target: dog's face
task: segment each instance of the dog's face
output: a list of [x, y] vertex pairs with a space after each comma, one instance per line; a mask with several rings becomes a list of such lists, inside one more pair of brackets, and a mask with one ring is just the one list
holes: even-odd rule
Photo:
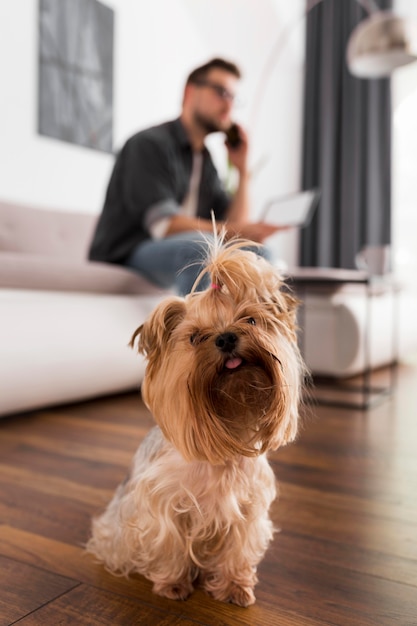
[[294, 324], [295, 302], [290, 295], [280, 290], [281, 281], [270, 265], [250, 252], [232, 246], [216, 257], [208, 267], [213, 283], [206, 291], [192, 294], [184, 298], [169, 298], [158, 306], [145, 324], [137, 330], [131, 342], [139, 335], [138, 349], [147, 356], [148, 364], [142, 391], [144, 399], [165, 435], [187, 460], [205, 460], [214, 464], [223, 463], [237, 455], [254, 456], [292, 440], [296, 434], [300, 383], [302, 366], [297, 347]]

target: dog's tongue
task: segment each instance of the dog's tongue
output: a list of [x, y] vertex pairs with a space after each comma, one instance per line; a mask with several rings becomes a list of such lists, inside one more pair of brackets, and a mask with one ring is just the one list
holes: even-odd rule
[[226, 368], [230, 369], [234, 369], [238, 367], [242, 362], [242, 359], [238, 357], [237, 357], [227, 360], [225, 364]]

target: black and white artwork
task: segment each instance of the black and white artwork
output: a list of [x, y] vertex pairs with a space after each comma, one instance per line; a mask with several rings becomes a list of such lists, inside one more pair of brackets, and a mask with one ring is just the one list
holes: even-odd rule
[[113, 47], [114, 13], [111, 8], [95, 0], [39, 0], [39, 84], [38, 107], [38, 130], [40, 134], [94, 149], [108, 152], [112, 152], [113, 134]]

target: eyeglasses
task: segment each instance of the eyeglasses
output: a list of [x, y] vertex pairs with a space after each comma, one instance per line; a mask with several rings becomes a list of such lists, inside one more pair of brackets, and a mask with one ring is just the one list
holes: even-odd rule
[[199, 80], [194, 83], [195, 85], [203, 87], [207, 87], [213, 90], [220, 99], [227, 101], [232, 103], [236, 101], [236, 95], [232, 93], [220, 84], [213, 82], [205, 80]]

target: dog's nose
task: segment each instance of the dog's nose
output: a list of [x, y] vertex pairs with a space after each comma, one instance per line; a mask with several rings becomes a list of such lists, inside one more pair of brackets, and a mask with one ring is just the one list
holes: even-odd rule
[[221, 351], [226, 352], [232, 352], [235, 348], [238, 341], [238, 338], [236, 334], [232, 332], [227, 332], [219, 335], [216, 339], [215, 344]]

